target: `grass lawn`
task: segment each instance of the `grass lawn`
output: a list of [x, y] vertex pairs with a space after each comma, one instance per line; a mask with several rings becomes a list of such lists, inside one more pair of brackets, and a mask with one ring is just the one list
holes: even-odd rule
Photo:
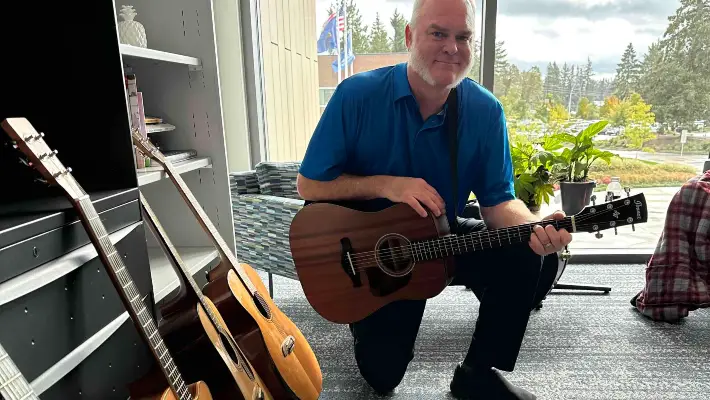
[[596, 162], [590, 169], [590, 178], [596, 180], [598, 184], [596, 190], [604, 190], [612, 177], [619, 177], [621, 182], [622, 186], [631, 186], [632, 188], [655, 187], [679, 187], [689, 179], [697, 175], [697, 173], [693, 167], [679, 164], [663, 163], [659, 163], [651, 161], [623, 158], [624, 159], [614, 158], [609, 166], [603, 162]]

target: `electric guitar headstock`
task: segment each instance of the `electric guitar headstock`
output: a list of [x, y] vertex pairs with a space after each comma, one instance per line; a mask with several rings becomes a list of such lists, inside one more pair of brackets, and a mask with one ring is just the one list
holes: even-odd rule
[[26, 118], [7, 118], [1, 123], [2, 127], [12, 140], [13, 147], [21, 152], [24, 156], [23, 163], [39, 172], [47, 183], [61, 187], [71, 199], [77, 200], [87, 195], [84, 190], [74, 178], [71, 174], [71, 168], [65, 167], [57, 156], [58, 151], [51, 149], [45, 141], [43, 133], [38, 133], [36, 130]]
[[640, 193], [632, 196], [629, 195], [629, 189], [627, 189], [627, 197], [597, 205], [588, 206], [574, 216], [574, 227], [576, 232], [586, 232], [595, 233], [598, 238], [602, 237], [600, 231], [613, 228], [616, 232], [617, 227], [631, 225], [633, 230], [635, 230], [635, 224], [644, 223], [648, 221], [648, 210], [644, 194]]

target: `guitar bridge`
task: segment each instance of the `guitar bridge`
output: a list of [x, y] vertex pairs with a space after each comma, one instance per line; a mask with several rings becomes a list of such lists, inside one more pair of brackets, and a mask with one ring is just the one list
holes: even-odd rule
[[346, 274], [349, 276], [353, 283], [353, 287], [358, 287], [362, 286], [360, 275], [356, 272], [356, 268], [354, 264], [351, 256], [352, 252], [352, 246], [350, 240], [347, 238], [343, 238], [341, 241], [341, 246], [342, 250], [341, 255], [341, 265]]

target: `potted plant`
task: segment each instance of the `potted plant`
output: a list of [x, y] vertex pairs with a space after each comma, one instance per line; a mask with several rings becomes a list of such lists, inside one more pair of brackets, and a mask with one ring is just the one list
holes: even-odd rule
[[603, 120], [589, 125], [575, 136], [568, 133], [559, 132], [552, 135], [552, 139], [566, 146], [555, 158], [553, 169], [555, 179], [559, 181], [561, 193], [561, 199], [563, 210], [567, 215], [574, 215], [583, 209], [590, 201], [596, 182], [588, 178], [590, 168], [597, 160], [604, 160], [608, 165], [616, 154], [596, 148], [593, 139], [607, 126], [608, 121]]
[[523, 201], [533, 213], [538, 213], [542, 204], [549, 204], [550, 196], [554, 196], [553, 179], [550, 169], [556, 159], [553, 151], [563, 147], [557, 142], [548, 136], [541, 140], [532, 141], [520, 134], [514, 134], [511, 139], [511, 154], [514, 177], [514, 188], [517, 198]]

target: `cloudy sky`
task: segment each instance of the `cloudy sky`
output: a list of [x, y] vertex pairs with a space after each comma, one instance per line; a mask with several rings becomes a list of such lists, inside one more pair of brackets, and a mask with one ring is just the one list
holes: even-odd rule
[[[667, 17], [674, 14], [679, 5], [679, 0], [498, 0], [497, 40], [504, 40], [509, 60], [524, 69], [534, 65], [541, 66], [543, 73], [548, 62], [586, 64], [587, 57], [591, 57], [597, 77], [612, 77], [625, 47], [631, 42], [639, 55], [643, 54], [651, 43], [661, 37], [667, 25]], [[356, 0], [365, 23], [373, 23], [377, 11], [391, 33], [389, 18], [395, 9], [410, 19], [412, 0]], [[319, 34], [323, 23], [327, 18], [326, 11], [332, 0], [317, 0], [317, 27]], [[480, 29], [481, 8], [481, 0], [477, 0], [477, 22]]]

